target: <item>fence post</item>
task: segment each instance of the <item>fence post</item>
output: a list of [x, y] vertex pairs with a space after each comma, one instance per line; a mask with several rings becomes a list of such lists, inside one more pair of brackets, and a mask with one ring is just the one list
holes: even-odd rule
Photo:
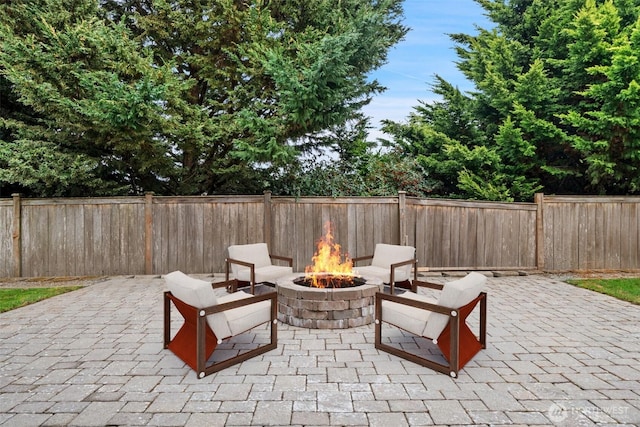
[[399, 226], [400, 240], [399, 244], [404, 246], [408, 245], [407, 227], [406, 218], [406, 191], [398, 191], [399, 200], [398, 198], [399, 210]]
[[536, 266], [537, 270], [544, 270], [545, 259], [544, 236], [544, 193], [535, 193], [534, 200], [537, 206], [536, 217], [535, 235], [536, 249]]
[[12, 194], [13, 200], [13, 220], [12, 229], [13, 257], [13, 275], [16, 277], [22, 277], [21, 254], [21, 194], [17, 193]]
[[271, 243], [271, 208], [272, 210], [271, 196], [272, 192], [267, 189], [264, 193], [264, 203], [263, 224], [263, 228], [264, 240], [270, 250], [272, 250]]
[[152, 205], [154, 192], [147, 192], [145, 195], [145, 274], [149, 275], [153, 274], [153, 212]]

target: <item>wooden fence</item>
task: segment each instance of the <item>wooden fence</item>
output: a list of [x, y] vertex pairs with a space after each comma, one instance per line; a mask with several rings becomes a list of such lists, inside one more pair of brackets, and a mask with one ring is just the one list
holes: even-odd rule
[[227, 247], [232, 244], [267, 242], [272, 253], [294, 257], [294, 270], [301, 271], [309, 263], [327, 222], [331, 223], [335, 240], [352, 257], [372, 254], [376, 243], [408, 244], [415, 247], [419, 267], [435, 270], [640, 270], [640, 197], [566, 197], [537, 195], [534, 203], [506, 203], [410, 198], [401, 192], [397, 197], [371, 198], [301, 198], [273, 197], [268, 192], [261, 196], [143, 197], [56, 199], [23, 199], [18, 195], [0, 201], [0, 277], [72, 276], [158, 274], [178, 269], [190, 273], [223, 273]]
[[545, 269], [552, 271], [575, 270], [640, 270], [640, 197], [544, 197], [544, 233]]

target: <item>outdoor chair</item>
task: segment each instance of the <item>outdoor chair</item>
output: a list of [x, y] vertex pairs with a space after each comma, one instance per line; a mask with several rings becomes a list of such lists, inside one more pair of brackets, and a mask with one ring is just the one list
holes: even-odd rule
[[[203, 377], [271, 350], [277, 348], [277, 292], [254, 296], [242, 291], [236, 291], [237, 280], [213, 283], [193, 278], [179, 271], [175, 271], [164, 276], [169, 291], [164, 291], [164, 349], [168, 348], [196, 372], [199, 378]], [[231, 357], [206, 365], [209, 359], [218, 345], [226, 339], [241, 334], [267, 322], [270, 324], [270, 342]], [[183, 317], [184, 323], [174, 337], [171, 339], [171, 306], [172, 302]]]
[[[275, 255], [270, 254], [266, 243], [254, 243], [256, 244], [233, 245], [228, 247], [228, 257], [226, 260], [226, 280], [230, 280], [230, 273], [243, 286], [250, 285], [250, 292], [254, 295], [256, 284], [263, 283], [275, 284], [277, 279], [292, 274], [293, 258]], [[274, 265], [272, 262], [273, 259], [287, 262], [289, 266]]]
[[[378, 243], [375, 247], [374, 254], [360, 257], [352, 258], [354, 265], [354, 272], [364, 276], [373, 276], [380, 279], [384, 283], [390, 285], [390, 293], [393, 294], [395, 285], [408, 289], [411, 288], [411, 274], [413, 268], [413, 279], [417, 280], [417, 261], [415, 258], [415, 248], [411, 246], [404, 246]], [[366, 260], [371, 260], [370, 265], [357, 267], [355, 263]]]
[[[460, 279], [451, 281], [444, 285], [414, 280], [412, 290], [399, 295], [377, 293], [375, 305], [375, 347], [379, 349], [443, 373], [447, 373], [452, 377], [457, 377], [459, 370], [481, 350], [486, 347], [486, 293], [482, 291], [487, 278], [482, 274], [473, 272]], [[445, 363], [440, 362], [431, 357], [420, 356], [418, 351], [407, 351], [382, 341], [383, 323], [388, 323], [417, 336], [429, 339], [437, 346], [445, 359]], [[479, 336], [474, 335], [466, 321], [479, 303]], [[442, 290], [437, 300], [417, 292], [420, 287]]]

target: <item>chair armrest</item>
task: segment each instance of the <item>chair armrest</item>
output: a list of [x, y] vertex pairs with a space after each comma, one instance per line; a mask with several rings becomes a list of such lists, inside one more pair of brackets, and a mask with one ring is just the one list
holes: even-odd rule
[[197, 311], [201, 316], [205, 316], [240, 307], [254, 304], [271, 299], [272, 304], [277, 304], [277, 292], [275, 291], [259, 295], [257, 295], [225, 303], [203, 308], [197, 308], [186, 303], [175, 296], [169, 291], [164, 291], [165, 305], [165, 313], [168, 308], [168, 301], [179, 301], [190, 310]]
[[237, 290], [238, 281], [236, 279], [232, 279], [230, 280], [225, 280], [220, 282], [216, 282], [212, 283], [212, 288], [216, 289], [217, 288], [221, 288], [225, 287], [229, 293], [236, 292]]
[[201, 315], [204, 316], [221, 312], [229, 310], [236, 308], [250, 305], [258, 303], [263, 301], [270, 300], [272, 305], [277, 304], [277, 292], [271, 292], [259, 295], [255, 295], [247, 298], [244, 298], [226, 303], [220, 304], [202, 309]]
[[417, 293], [417, 288], [419, 287], [423, 287], [432, 289], [441, 290], [443, 289], [444, 285], [431, 282], [422, 281], [418, 280], [414, 280], [412, 284], [412, 291]]
[[395, 273], [395, 269], [402, 266], [411, 264], [413, 266], [414, 278], [414, 282], [417, 278], [417, 258], [408, 260], [396, 263], [390, 265], [390, 293], [392, 294], [394, 293]]
[[410, 264], [414, 265], [414, 269], [417, 264], [417, 260], [415, 259], [411, 259], [409, 260], [408, 260], [392, 264], [390, 266], [392, 270], [396, 268], [401, 266]]
[[374, 255], [372, 254], [373, 255], [369, 255], [358, 257], [352, 258], [352, 262], [355, 264], [356, 262], [365, 260], [369, 259], [373, 259]]
[[380, 292], [376, 292], [376, 303], [383, 301], [381, 300], [386, 300], [413, 307], [443, 314], [451, 317], [453, 310], [457, 313], [458, 309], [454, 309], [434, 304], [402, 297], [398, 295], [388, 294]]
[[269, 254], [269, 256], [272, 260], [275, 259], [284, 261], [288, 262], [289, 266], [292, 267], [293, 265], [293, 258], [276, 255]]
[[230, 258], [227, 258], [226, 261], [227, 264], [237, 264], [248, 267], [253, 268], [255, 268], [255, 264], [244, 261], [234, 259]]

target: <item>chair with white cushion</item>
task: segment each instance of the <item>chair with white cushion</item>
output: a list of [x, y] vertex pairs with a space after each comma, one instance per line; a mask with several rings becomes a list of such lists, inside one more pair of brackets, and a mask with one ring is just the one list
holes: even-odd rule
[[[411, 246], [404, 246], [378, 243], [375, 247], [374, 254], [360, 257], [353, 258], [354, 268], [354, 272], [363, 276], [372, 276], [380, 279], [384, 283], [390, 285], [390, 293], [394, 293], [394, 286], [397, 285], [407, 288], [411, 288], [412, 269], [413, 271], [413, 280], [417, 280], [417, 261], [415, 258], [415, 248]], [[362, 266], [354, 266], [357, 262], [371, 259], [370, 265]]]
[[[254, 296], [242, 291], [235, 291], [237, 284], [236, 280], [213, 283], [193, 278], [179, 271], [175, 271], [164, 276], [169, 291], [164, 291], [164, 348], [168, 348], [196, 372], [200, 378], [271, 350], [277, 347], [277, 292]], [[270, 342], [229, 358], [206, 365], [216, 347], [224, 340], [243, 333], [267, 322], [270, 326]], [[183, 317], [185, 321], [175, 336], [171, 337], [171, 303], [173, 303]]]
[[[256, 284], [263, 283], [270, 283], [275, 284], [279, 278], [292, 274], [293, 258], [274, 255], [270, 254], [266, 243], [254, 243], [256, 244], [233, 245], [228, 247], [228, 257], [226, 260], [226, 280], [230, 280], [230, 274], [242, 284], [250, 284], [251, 288], [251, 294], [254, 294]], [[277, 265], [272, 263], [273, 259], [287, 262], [288, 266]]]
[[[448, 373], [453, 377], [457, 377], [459, 370], [481, 350], [486, 347], [486, 293], [482, 291], [487, 277], [475, 271], [460, 279], [448, 282], [444, 285], [414, 280], [412, 290], [399, 295], [392, 295], [381, 293], [376, 293], [375, 316], [375, 347], [387, 352], [444, 373]], [[429, 339], [438, 346], [447, 363], [442, 363], [399, 348], [382, 339], [382, 323], [387, 323], [415, 335]], [[472, 332], [466, 320], [479, 303], [479, 337]], [[420, 287], [442, 290], [437, 300], [417, 292]]]

